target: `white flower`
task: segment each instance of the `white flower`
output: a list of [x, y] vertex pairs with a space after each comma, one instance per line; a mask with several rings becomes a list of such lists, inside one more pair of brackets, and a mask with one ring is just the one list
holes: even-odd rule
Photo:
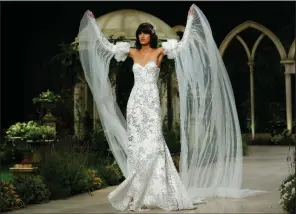
[[177, 55], [178, 42], [176, 39], [168, 39], [167, 42], [163, 42], [162, 45], [162, 46], [164, 49], [164, 54], [166, 54], [169, 59], [174, 59]]
[[281, 199], [277, 202], [280, 204], [284, 203], [283, 202], [283, 199]]
[[154, 24], [151, 24], [153, 27], [155, 31], [157, 29], [155, 25]]
[[151, 29], [152, 33], [156, 34], [154, 33], [156, 33], [156, 29], [157, 29], [155, 25], [154, 24], [150, 24], [153, 26], [153, 29]]
[[130, 43], [126, 42], [117, 42], [116, 45], [115, 45], [113, 50], [115, 54], [115, 56], [114, 56], [117, 62], [123, 61], [127, 58], [130, 48]]
[[292, 183], [291, 181], [288, 182], [284, 184], [285, 187], [289, 187]]

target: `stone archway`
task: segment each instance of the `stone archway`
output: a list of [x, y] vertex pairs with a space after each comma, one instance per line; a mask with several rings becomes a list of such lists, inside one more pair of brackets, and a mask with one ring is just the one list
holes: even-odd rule
[[282, 44], [276, 35], [271, 31], [269, 29], [258, 23], [253, 21], [247, 21], [243, 23], [234, 28], [230, 33], [228, 33], [224, 40], [222, 42], [219, 48], [219, 50], [222, 57], [224, 53], [229, 44], [235, 36], [236, 36], [241, 32], [249, 28], [252, 28], [257, 30], [261, 32], [265, 35], [269, 37], [275, 45], [279, 53], [281, 60], [283, 60], [287, 58], [286, 52]]
[[176, 25], [178, 26], [174, 26], [172, 29], [176, 32], [181, 31], [179, 32], [184, 32], [185, 30], [185, 26], [181, 25]]
[[287, 99], [286, 100], [286, 105], [288, 109], [289, 107], [289, 111], [287, 111], [287, 124], [290, 126], [287, 126], [289, 130], [292, 130], [293, 126], [292, 109], [292, 92], [291, 87], [292, 89], [291, 77], [293, 73], [295, 76], [295, 56], [296, 58], [295, 51], [295, 44], [296, 40], [294, 40], [293, 43], [292, 43], [288, 53], [287, 60], [281, 61], [281, 63], [283, 63], [285, 67], [285, 73], [286, 91], [286, 95]]
[[[231, 41], [235, 38], [241, 43], [245, 50], [248, 58], [248, 63], [250, 74], [250, 84], [251, 106], [251, 122], [252, 136], [254, 139], [255, 133], [255, 121], [254, 98], [254, 64], [255, 54], [258, 47], [263, 38], [266, 36], [273, 42], [280, 56], [280, 63], [285, 66], [285, 76], [286, 98], [286, 118], [287, 120], [286, 125], [288, 130], [291, 131], [292, 127], [292, 110], [291, 75], [291, 68], [295, 62], [294, 60], [288, 59], [285, 49], [280, 41], [276, 35], [271, 31], [267, 28], [260, 24], [252, 21], [247, 21], [235, 27], [231, 32], [230, 31], [222, 42], [219, 48], [220, 53], [223, 58], [226, 49]], [[261, 35], [258, 37], [251, 50], [249, 48], [243, 39], [238, 34], [249, 28], [253, 28], [261, 32]], [[293, 55], [293, 49], [295, 55], [295, 40], [292, 45], [289, 54]]]
[[[296, 41], [296, 40], [294, 40], [289, 50], [288, 55], [288, 59], [291, 60], [295, 60], [295, 47], [296, 43], [295, 45]], [[295, 71], [294, 72], [295, 74]]]
[[[180, 25], [176, 25], [178, 26], [175, 26], [172, 28], [176, 34], [177, 35], [180, 37], [181, 40], [181, 36], [182, 37], [185, 30], [185, 26]], [[182, 35], [179, 34], [181, 31]]]

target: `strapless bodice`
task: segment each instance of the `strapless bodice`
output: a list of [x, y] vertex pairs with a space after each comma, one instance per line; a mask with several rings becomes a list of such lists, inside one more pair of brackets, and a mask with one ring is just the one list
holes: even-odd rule
[[134, 79], [134, 83], [137, 84], [150, 84], [157, 83], [157, 82], [159, 75], [160, 67], [159, 69], [157, 65], [154, 61], [150, 61], [152, 62], [148, 62], [145, 66], [143, 66], [138, 63], [134, 63], [133, 67]]

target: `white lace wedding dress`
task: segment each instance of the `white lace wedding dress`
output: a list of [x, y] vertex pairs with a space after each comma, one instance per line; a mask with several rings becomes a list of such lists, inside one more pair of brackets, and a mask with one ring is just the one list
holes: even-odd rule
[[159, 207], [167, 211], [185, 209], [193, 209], [194, 207], [186, 190], [181, 181], [172, 159], [162, 133], [162, 121], [158, 87], [157, 82], [160, 70], [155, 62], [151, 61], [144, 66], [136, 63], [133, 66], [134, 80], [134, 85], [129, 98], [127, 106], [127, 119], [128, 143], [128, 154], [127, 158], [129, 175], [114, 191], [109, 194], [108, 198], [110, 202], [116, 209], [121, 210], [129, 209], [137, 211], [151, 207]]
[[117, 104], [109, 79], [109, 68], [110, 62], [113, 57], [118, 61], [123, 61], [127, 58], [130, 48], [129, 42], [110, 43], [101, 31], [92, 13], [88, 10], [81, 20], [78, 39], [80, 59], [85, 76], [93, 95], [104, 131], [111, 150], [125, 178], [124, 182], [107, 196], [114, 208], [121, 210], [129, 209], [139, 211], [144, 208], [156, 206], [166, 210], [192, 209], [204, 199], [215, 197], [240, 198], [264, 192], [257, 190], [242, 189], [242, 179], [243, 165], [241, 133], [231, 84], [224, 64], [214, 40], [210, 26], [202, 11], [197, 6], [192, 5], [189, 11], [185, 30], [181, 41], [169, 39], [161, 44], [168, 59], [174, 59], [179, 88], [180, 108], [180, 173], [177, 172], [162, 134], [162, 126], [160, 102], [156, 83], [160, 72], [155, 62], [150, 62], [145, 65], [134, 64], [133, 68], [135, 83], [127, 105], [127, 121], [123, 116]]

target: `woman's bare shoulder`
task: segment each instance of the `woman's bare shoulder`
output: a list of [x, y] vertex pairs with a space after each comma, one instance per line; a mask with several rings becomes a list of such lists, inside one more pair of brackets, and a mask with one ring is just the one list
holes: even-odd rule
[[164, 49], [161, 47], [157, 48], [156, 50], [159, 54], [163, 54], [164, 53]]
[[130, 48], [129, 54], [132, 55], [134, 55], [137, 51], [137, 49], [135, 48]]

